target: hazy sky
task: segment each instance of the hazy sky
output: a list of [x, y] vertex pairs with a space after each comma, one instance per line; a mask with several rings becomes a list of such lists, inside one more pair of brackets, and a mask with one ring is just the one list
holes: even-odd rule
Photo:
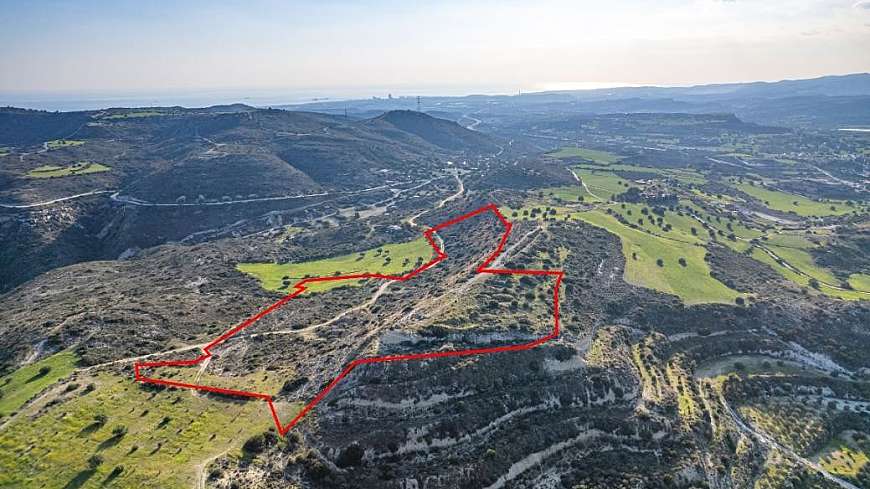
[[222, 88], [280, 89], [397, 88], [452, 87], [471, 90], [508, 91], [572, 87], [593, 83], [644, 84], [686, 84], [726, 81], [767, 80], [870, 71], [870, 0], [585, 0], [487, 1], [458, 0], [418, 2], [356, 1], [201, 0], [167, 1], [89, 0], [0, 0], [0, 91], [147, 91]]

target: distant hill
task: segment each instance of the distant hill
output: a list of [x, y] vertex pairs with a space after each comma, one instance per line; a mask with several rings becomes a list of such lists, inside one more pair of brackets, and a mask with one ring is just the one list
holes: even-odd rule
[[476, 131], [470, 130], [452, 121], [433, 117], [421, 112], [406, 110], [393, 110], [368, 121], [368, 126], [386, 134], [395, 129], [415, 135], [427, 142], [442, 149], [452, 151], [464, 151], [478, 153], [497, 151], [498, 146], [491, 137]]
[[[462, 97], [423, 97], [423, 111], [438, 111], [439, 116], [457, 120], [467, 113], [485, 121], [480, 129], [489, 130], [486, 126], [525, 118], [552, 115], [634, 113], [691, 113], [695, 114], [732, 113], [744, 121], [762, 124], [815, 129], [832, 129], [853, 125], [870, 126], [870, 72], [846, 75], [821, 77], [812, 79], [762, 82], [714, 84], [685, 87], [622, 87], [602, 89], [535, 92], [518, 95], [474, 95]], [[411, 96], [391, 99], [374, 99], [306, 104], [294, 108], [334, 114], [348, 112], [352, 117], [367, 117], [374, 112], [392, 111], [411, 108], [417, 101]]]
[[92, 114], [88, 112], [52, 112], [5, 107], [0, 109], [0, 145], [21, 145], [36, 144], [51, 140], [70, 137], [83, 125], [89, 121]]
[[[324, 209], [331, 205], [349, 206], [364, 198], [369, 202], [387, 201], [392, 193], [381, 189], [386, 182], [430, 181], [454, 154], [496, 150], [496, 146], [488, 136], [466, 129], [452, 122], [414, 113], [392, 113], [375, 119], [357, 120], [315, 113], [260, 109], [238, 104], [196, 109], [173, 107], [117, 108], [83, 112], [52, 112], [0, 108], [0, 148], [11, 153], [0, 157], [0, 202], [6, 206], [27, 205], [97, 191], [109, 192], [67, 203], [69, 220], [48, 219], [36, 230], [25, 221], [8, 217], [23, 212], [10, 207], [0, 208], [0, 293], [52, 267], [89, 260], [114, 259], [127, 250], [145, 248], [217, 230], [230, 233], [235, 225], [272, 226], [272, 220], [294, 219], [310, 208]], [[110, 169], [97, 174], [35, 180], [28, 174], [41, 166], [64, 167], [75, 161], [98, 162]], [[71, 139], [70, 144], [43, 145], [53, 139]]]

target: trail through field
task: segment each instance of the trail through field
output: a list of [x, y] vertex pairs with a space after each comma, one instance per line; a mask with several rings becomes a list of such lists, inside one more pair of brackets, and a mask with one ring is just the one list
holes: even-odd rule
[[591, 191], [591, 190], [587, 185], [585, 181], [581, 179], [573, 169], [569, 169], [575, 179], [589, 195], [601, 201], [605, 201], [607, 199], [604, 199], [599, 196]]
[[442, 209], [447, 203], [460, 197], [465, 192], [464, 184], [459, 175], [459, 171], [454, 169], [453, 175], [456, 180], [458, 187], [457, 191], [449, 196], [441, 200], [434, 209], [427, 209], [420, 212], [408, 219], [407, 223], [413, 227], [420, 227], [416, 222], [417, 219], [435, 209]]
[[[795, 273], [813, 280], [815, 278], [810, 275], [797, 268], [771, 250], [767, 247], [760, 244], [756, 246], [786, 268], [794, 273]], [[854, 292], [870, 297], [870, 292], [859, 289], [849, 289], [817, 279], [816, 280], [822, 285], [836, 290]]]

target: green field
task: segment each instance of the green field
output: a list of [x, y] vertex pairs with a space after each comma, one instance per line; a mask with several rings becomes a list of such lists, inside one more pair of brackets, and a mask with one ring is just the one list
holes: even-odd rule
[[[706, 252], [705, 247], [650, 235], [622, 224], [613, 217], [597, 210], [575, 214], [578, 218], [616, 234], [622, 242], [622, 250], [626, 260], [625, 280], [630, 283], [679, 296], [686, 304], [711, 303], [733, 303], [740, 294], [710, 276], [710, 270], [703, 258]], [[678, 263], [680, 258], [685, 260], [685, 266]], [[658, 259], [663, 260], [663, 267], [657, 264]]]
[[[684, 213], [681, 217], [677, 212], [665, 211], [663, 217], [651, 211], [651, 206], [641, 204], [621, 203], [611, 207], [612, 211], [619, 215], [627, 221], [638, 226], [639, 230], [665, 238], [696, 244], [703, 244], [707, 242], [707, 234], [695, 219]], [[696, 235], [691, 232], [692, 228], [696, 229]]]
[[111, 120], [128, 119], [133, 118], [138, 118], [153, 117], [166, 115], [164, 112], [143, 110], [141, 111], [135, 111], [120, 113], [116, 113], [106, 116], [100, 117], [100, 119]]
[[764, 188], [758, 185], [752, 185], [745, 183], [734, 183], [733, 186], [739, 190], [763, 202], [768, 208], [783, 212], [793, 212], [802, 217], [817, 216], [826, 216], [841, 215], [853, 212], [856, 208], [847, 206], [844, 202], [819, 202], [800, 196], [780, 191]]
[[[268, 290], [291, 293], [293, 284], [304, 278], [362, 273], [400, 274], [411, 270], [430, 260], [434, 253], [431, 247], [423, 237], [410, 242], [384, 245], [383, 247], [321, 260], [299, 263], [278, 264], [272, 263], [239, 263], [237, 269], [258, 279], [262, 287]], [[331, 281], [308, 285], [308, 291], [321, 292], [340, 286], [359, 285], [362, 281]]]
[[[608, 164], [605, 168], [609, 171], [620, 171], [651, 174], [649, 178], [654, 178], [667, 179], [672, 178], [684, 183], [698, 184], [698, 185], [706, 183], [707, 179], [704, 175], [697, 171], [689, 169], [665, 168], [656, 168], [633, 165], [621, 164]], [[601, 166], [585, 165], [582, 164], [575, 167], [580, 169], [589, 170], [601, 169]]]
[[576, 174], [588, 188], [588, 192], [581, 188], [577, 187], [578, 195], [583, 195], [585, 200], [593, 202], [598, 201], [608, 201], [615, 195], [625, 192], [629, 187], [637, 187], [631, 181], [611, 173], [585, 169], [574, 169]]
[[[764, 251], [758, 248], [753, 248], [751, 257], [772, 267], [775, 271], [788, 280], [797, 284], [803, 287], [809, 287], [810, 278], [794, 271], [782, 265]], [[847, 300], [870, 300], [870, 295], [857, 291], [835, 289], [824, 284], [820, 284], [819, 291], [829, 296], [836, 297]], [[808, 272], [794, 265], [791, 265], [804, 273]]]
[[870, 275], [861, 273], [851, 274], [848, 281], [853, 288], [866, 291], [870, 291]]
[[779, 232], [768, 235], [764, 243], [770, 250], [794, 268], [806, 275], [804, 276], [781, 266], [765, 253], [763, 257], [753, 254], [753, 256], [773, 266], [781, 274], [790, 280], [803, 286], [807, 286], [811, 277], [822, 283], [818, 289], [829, 295], [852, 300], [861, 299], [870, 300], [870, 294], [863, 294], [859, 292], [870, 292], [870, 276], [863, 274], [854, 274], [849, 277], [848, 282], [855, 291], [839, 290], [829, 287], [823, 284], [841, 285], [842, 281], [829, 270], [816, 264], [810, 251], [819, 246], [800, 234]]
[[6, 376], [0, 378], [0, 417], [3, 418], [19, 410], [28, 400], [48, 387], [72, 373], [78, 358], [73, 352], [61, 352], [29, 365], [25, 366]]
[[45, 147], [50, 150], [59, 149], [61, 148], [79, 146], [85, 144], [85, 141], [77, 140], [60, 139], [58, 140], [53, 140], [45, 142]]
[[[250, 437], [272, 426], [267, 405], [261, 401], [232, 399], [192, 394], [188, 391], [152, 390], [136, 384], [127, 376], [102, 374], [78, 379], [81, 384], [69, 393], [57, 393], [57, 403], [43, 409], [33, 418], [18, 418], [0, 433], [0, 487], [42, 487], [47, 488], [102, 487], [179, 488], [196, 486], [197, 466], [229, 449], [229, 456], [240, 456], [239, 447]], [[88, 384], [93, 384], [93, 391], [85, 392]], [[289, 412], [295, 412], [299, 406], [292, 406]], [[89, 465], [89, 458], [99, 456]]]
[[839, 476], [855, 479], [870, 462], [870, 443], [864, 442], [860, 444], [856, 443], [848, 443], [839, 437], [831, 441], [818, 458], [820, 465], [829, 472]]
[[82, 161], [65, 167], [50, 165], [41, 166], [28, 172], [28, 177], [42, 179], [89, 174], [110, 171], [111, 167], [97, 163]]
[[599, 164], [606, 165], [619, 161], [621, 157], [609, 152], [583, 148], [573, 147], [564, 147], [556, 151], [548, 153], [548, 155], [559, 159], [572, 158], [582, 158]]

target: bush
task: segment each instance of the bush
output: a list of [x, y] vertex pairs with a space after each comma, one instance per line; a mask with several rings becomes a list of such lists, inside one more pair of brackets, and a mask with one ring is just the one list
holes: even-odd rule
[[263, 452], [266, 448], [277, 440], [276, 435], [270, 432], [266, 432], [255, 435], [246, 440], [241, 449], [246, 453], [251, 455], [255, 455]]
[[103, 458], [99, 455], [92, 455], [88, 460], [88, 467], [92, 470], [96, 470], [103, 462]]
[[265, 439], [263, 434], [258, 434], [251, 437], [243, 443], [242, 449], [245, 453], [252, 454], [258, 454], [262, 452], [265, 448]]
[[336, 461], [336, 465], [339, 467], [344, 468], [352, 466], [357, 466], [361, 465], [364, 453], [364, 449], [357, 443], [353, 443], [344, 449], [339, 455]]

